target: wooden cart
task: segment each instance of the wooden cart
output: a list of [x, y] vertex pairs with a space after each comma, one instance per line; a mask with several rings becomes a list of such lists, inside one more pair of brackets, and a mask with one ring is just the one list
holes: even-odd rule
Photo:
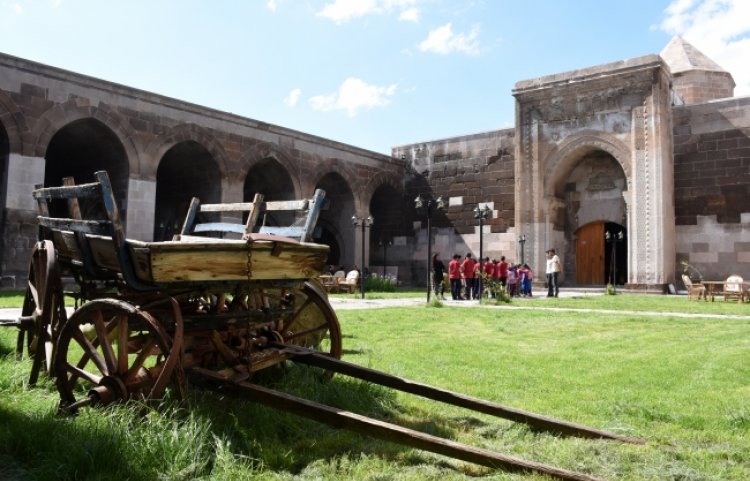
[[[257, 194], [251, 203], [202, 205], [194, 198], [180, 234], [168, 242], [143, 242], [125, 239], [107, 172], [96, 172], [96, 182], [76, 186], [67, 178], [61, 187], [38, 188], [33, 194], [39, 206], [40, 239], [32, 255], [17, 348], [32, 358], [31, 385], [43, 370], [55, 379], [63, 411], [133, 399], [148, 401], [161, 398], [170, 386], [176, 398], [184, 398], [189, 383], [218, 386], [274, 408], [285, 410], [342, 428], [496, 468], [542, 472], [561, 479], [594, 480], [599, 478], [460, 444], [295, 397], [252, 383], [253, 373], [286, 361], [315, 366], [329, 373], [340, 373], [428, 398], [566, 434], [639, 443], [643, 441], [523, 411], [425, 385], [341, 361], [342, 344], [339, 323], [323, 289], [316, 281], [326, 262], [329, 247], [310, 242], [325, 194], [319, 189], [312, 198], [299, 201], [266, 202]], [[278, 212], [303, 213], [298, 223], [274, 227], [268, 219]], [[76, 298], [76, 308], [68, 319], [63, 300], [67, 295]], [[63, 278], [75, 279], [73, 290], [63, 291]]]

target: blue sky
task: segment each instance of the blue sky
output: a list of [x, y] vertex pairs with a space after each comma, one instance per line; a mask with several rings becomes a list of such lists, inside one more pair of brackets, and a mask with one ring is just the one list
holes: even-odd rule
[[678, 33], [733, 74], [737, 84], [736, 95], [750, 95], [750, 0], [549, 0], [527, 1], [483, 0], [145, 0], [113, 1], [91, 0], [0, 0], [0, 52], [388, 154], [392, 146], [511, 127], [514, 121], [514, 99], [511, 92], [516, 81], [659, 52]]

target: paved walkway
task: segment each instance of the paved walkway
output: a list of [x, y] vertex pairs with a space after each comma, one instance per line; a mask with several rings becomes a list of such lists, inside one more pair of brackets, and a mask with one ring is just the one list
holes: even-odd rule
[[[623, 310], [594, 309], [552, 307], [545, 307], [537, 304], [533, 306], [523, 305], [527, 299], [516, 299], [510, 304], [481, 304], [477, 301], [457, 301], [449, 300], [443, 301], [444, 305], [454, 307], [480, 307], [489, 309], [520, 310], [548, 310], [552, 312], [590, 312], [605, 314], [630, 314], [648, 316], [694, 318], [729, 318], [750, 320], [750, 315], [671, 312]], [[366, 299], [334, 296], [328, 299], [334, 310], [366, 309], [392, 307], [424, 306], [426, 302], [426, 293], [423, 297], [390, 299]], [[569, 290], [561, 291], [559, 297], [575, 297], [603, 295], [602, 290]], [[535, 298], [547, 300], [546, 296], [539, 296]]]
[[[536, 304], [532, 306], [524, 305], [526, 298], [514, 299], [512, 304], [481, 304], [477, 301], [457, 301], [449, 300], [443, 301], [444, 305], [454, 307], [480, 307], [489, 309], [522, 310], [548, 310], [554, 312], [592, 312], [604, 314], [632, 314], [648, 316], [695, 318], [721, 318], [750, 319], [750, 315], [741, 315], [671, 312], [591, 309], [552, 307], [546, 307]], [[352, 296], [333, 296], [328, 299], [334, 310], [368, 309], [394, 307], [424, 306], [426, 302], [426, 292], [425, 295], [417, 297], [382, 299], [364, 299]], [[602, 289], [568, 289], [560, 291], [560, 297], [565, 298], [603, 295]], [[14, 308], [0, 309], [0, 320], [15, 321], [20, 314], [20, 309]], [[544, 296], [538, 296], [534, 299], [548, 299]]]

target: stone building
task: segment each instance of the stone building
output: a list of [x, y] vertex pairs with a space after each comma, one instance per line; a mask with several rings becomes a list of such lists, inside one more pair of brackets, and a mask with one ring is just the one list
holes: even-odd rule
[[[485, 256], [528, 262], [538, 273], [544, 271], [544, 250], [554, 246], [562, 256], [567, 284], [601, 285], [614, 279], [637, 290], [663, 291], [681, 273], [681, 260], [698, 268], [706, 278], [722, 278], [733, 272], [750, 279], [750, 208], [750, 103], [750, 98], [734, 98], [732, 76], [678, 36], [661, 53], [516, 83], [516, 128], [394, 147], [388, 156], [281, 127], [0, 54], [0, 241], [0, 263], [4, 286], [23, 286], [30, 249], [36, 239], [35, 206], [30, 194], [35, 184], [59, 185], [63, 176], [73, 176], [78, 183], [89, 181], [96, 170], [108, 169], [123, 213], [127, 237], [148, 240], [168, 239], [179, 225], [190, 197], [199, 196], [205, 203], [250, 200], [256, 191], [276, 200], [307, 196], [317, 187], [326, 190], [330, 204], [321, 217], [319, 241], [331, 245], [330, 263], [347, 266], [367, 264], [374, 271], [387, 270], [406, 283], [424, 285], [428, 243], [445, 258], [454, 253], [480, 252], [480, 237]], [[434, 209], [430, 221], [414, 205], [416, 195], [447, 199], [446, 209]], [[486, 206], [492, 211], [480, 235], [474, 208]], [[375, 217], [370, 229], [354, 228], [351, 218]]]

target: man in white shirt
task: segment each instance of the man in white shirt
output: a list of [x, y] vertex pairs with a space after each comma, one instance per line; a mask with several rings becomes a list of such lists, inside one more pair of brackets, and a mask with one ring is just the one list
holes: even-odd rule
[[546, 253], [547, 257], [546, 262], [546, 273], [548, 289], [547, 297], [558, 297], [559, 292], [558, 281], [559, 274], [561, 271], [561, 265], [559, 257], [555, 254], [555, 249], [549, 249]]

